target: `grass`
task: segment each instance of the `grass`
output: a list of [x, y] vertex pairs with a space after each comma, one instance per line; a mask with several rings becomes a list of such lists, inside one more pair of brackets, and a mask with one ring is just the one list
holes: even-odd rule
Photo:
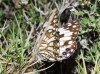
[[[50, 6], [50, 9], [43, 7], [43, 2], [41, 1], [37, 1], [37, 5], [32, 1], [30, 0], [28, 5], [17, 8], [12, 8], [17, 4], [13, 5], [13, 4], [11, 1], [2, 1], [0, 7], [0, 45], [0, 74], [18, 74], [24, 67], [27, 62], [31, 57], [32, 55], [31, 56], [32, 47], [33, 49], [35, 43], [34, 39], [36, 39], [36, 36], [41, 29], [42, 29], [41, 24], [45, 22], [47, 18], [45, 17], [49, 16], [45, 14], [48, 13], [55, 7], [55, 2], [54, 0]], [[73, 71], [79, 74], [100, 74], [100, 54], [99, 56], [100, 50], [100, 20], [99, 7], [100, 1], [98, 0], [94, 0], [96, 1], [85, 6], [78, 7], [77, 10], [79, 11], [72, 13], [75, 15], [77, 15], [81, 23], [81, 25], [78, 40], [79, 38], [79, 42], [82, 42], [82, 40], [87, 43], [85, 43], [81, 44], [82, 47], [80, 48], [79, 53], [76, 54], [78, 55], [75, 60], [77, 64], [76, 67], [75, 65]], [[31, 66], [28, 70], [28, 72], [37, 72], [38, 65], [34, 65], [34, 63], [33, 62], [34, 70]], [[4, 11], [3, 7], [3, 2], [7, 5], [5, 6], [10, 6], [7, 8], [11, 8], [12, 9], [7, 11], [11, 14], [4, 13], [6, 9], [6, 7]], [[90, 32], [93, 31], [92, 34], [94, 31], [98, 32], [97, 36], [94, 38], [93, 33], [91, 36]], [[34, 6], [41, 9], [42, 10], [44, 10], [44, 13], [38, 12], [38, 10], [34, 8]], [[91, 46], [91, 42], [89, 45], [89, 39], [95, 39], [94, 40]], [[58, 5], [61, 5], [62, 0], [61, 0]], [[50, 1], [46, 1], [45, 4], [48, 4], [49, 2]], [[38, 26], [40, 26], [38, 30], [36, 30]], [[32, 74], [30, 73], [25, 73], [28, 74]], [[91, 38], [92, 36], [93, 38]], [[85, 48], [84, 46], [85, 44]], [[37, 64], [36, 62], [35, 64]], [[12, 11], [14, 12], [11, 12]], [[87, 35], [84, 35], [85, 34]]]
[[[76, 61], [78, 65], [78, 67], [76, 69], [77, 72], [83, 74], [89, 74], [90, 71], [91, 73], [92, 74], [97, 74], [95, 73], [99, 74], [100, 70], [99, 71], [100, 67], [99, 63], [100, 65], [100, 59], [99, 61], [100, 56], [99, 52], [100, 52], [99, 50], [100, 48], [98, 45], [100, 42], [98, 42], [97, 45], [94, 46], [90, 49], [89, 50], [87, 53], [88, 54], [84, 56], [84, 54], [81, 49], [81, 54], [80, 54], [82, 62], [80, 64], [79, 60], [76, 60]], [[92, 64], [87, 64], [87, 63], [91, 63]], [[86, 66], [89, 65], [90, 65], [90, 67]], [[97, 47], [98, 47], [98, 48], [97, 49]], [[89, 69], [91, 70], [88, 70]]]

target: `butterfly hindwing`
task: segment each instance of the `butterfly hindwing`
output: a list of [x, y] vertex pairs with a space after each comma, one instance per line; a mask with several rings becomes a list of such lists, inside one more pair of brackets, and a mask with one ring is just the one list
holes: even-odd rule
[[60, 49], [59, 56], [63, 58], [60, 58], [60, 60], [69, 58], [74, 52], [77, 48], [76, 38], [78, 34], [80, 26], [80, 24], [78, 20], [75, 20], [70, 23], [64, 24], [62, 28], [59, 28], [59, 35], [60, 37], [59, 42], [60, 44], [59, 51]]

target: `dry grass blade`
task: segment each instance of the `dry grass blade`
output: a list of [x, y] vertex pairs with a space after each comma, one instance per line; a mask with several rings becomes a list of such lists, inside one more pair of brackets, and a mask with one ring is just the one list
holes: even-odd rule
[[81, 52], [82, 56], [81, 54], [83, 63], [84, 70], [84, 74], [87, 74], [86, 66], [85, 62], [82, 51]]
[[53, 66], [55, 64], [53, 64], [51, 65], [46, 68], [39, 70], [33, 72], [25, 73], [23, 74], [32, 74], [40, 72], [45, 70]]
[[[22, 74], [24, 73], [30, 64], [33, 64], [31, 63], [35, 60], [37, 52], [38, 52], [38, 49], [44, 36], [46, 31], [50, 24], [50, 23], [52, 20], [57, 10], [58, 9], [54, 9], [52, 12], [52, 13], [48, 21], [47, 22], [46, 21], [44, 25], [45, 29], [41, 30], [40, 34], [39, 34], [37, 39], [36, 42], [36, 43], [33, 50], [33, 54], [31, 58], [23, 68], [22, 70]], [[42, 37], [41, 35], [42, 33]]]

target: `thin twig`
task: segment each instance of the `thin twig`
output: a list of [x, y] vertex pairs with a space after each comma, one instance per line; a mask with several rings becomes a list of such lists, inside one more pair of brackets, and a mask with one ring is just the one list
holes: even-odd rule
[[56, 1], [55, 3], [56, 7], [58, 10], [59, 12], [60, 10], [60, 9]]
[[46, 68], [39, 70], [33, 72], [23, 73], [26, 74], [32, 74], [40, 72], [45, 70], [53, 66], [55, 64], [53, 64], [51, 65]]
[[63, 0], [62, 6], [59, 12], [60, 15], [66, 8], [71, 8], [74, 7], [69, 5], [73, 3], [71, 2], [75, 1], [73, 0], [69, 3], [66, 3], [66, 0]]
[[[31, 58], [27, 63], [22, 70], [22, 74], [24, 74], [24, 73], [30, 64], [35, 60], [36, 56], [36, 54], [37, 54], [39, 50], [38, 50], [44, 36], [46, 32], [48, 27], [49, 27], [50, 23], [51, 22], [53, 18], [56, 13], [57, 9], [54, 9], [52, 12], [52, 13], [49, 20], [47, 22], [46, 21], [44, 25], [45, 29], [43, 31], [42, 29], [36, 41], [36, 43], [33, 50], [33, 54]], [[42, 37], [41, 35], [42, 33]]]
[[23, 15], [25, 18], [28, 24], [30, 24], [31, 27], [32, 25], [32, 24], [29, 20], [28, 16], [25, 14], [25, 10], [23, 8]]
[[10, 26], [8, 24], [6, 27], [7, 21], [8, 20], [6, 20], [2, 28], [0, 28], [1, 33], [2, 32], [7, 28]]
[[98, 65], [98, 62], [100, 55], [97, 55], [94, 68], [93, 72], [90, 74], [96, 74], [96, 70]]
[[84, 70], [84, 74], [87, 74], [86, 66], [85, 62], [82, 51], [81, 50], [81, 55], [83, 64]]
[[43, 12], [42, 9], [41, 11], [39, 7], [38, 9], [35, 5], [34, 8], [43, 15], [47, 15], [48, 14], [48, 10], [47, 12]]

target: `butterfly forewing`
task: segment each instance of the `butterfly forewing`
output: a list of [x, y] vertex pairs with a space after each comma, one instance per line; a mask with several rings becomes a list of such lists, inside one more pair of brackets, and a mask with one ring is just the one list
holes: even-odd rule
[[51, 61], [49, 60], [56, 61], [57, 60], [56, 56], [58, 56], [59, 50], [59, 45], [58, 47], [59, 42], [57, 37], [56, 34], [58, 30], [57, 22], [58, 24], [58, 22], [56, 14], [53, 18], [53, 19], [50, 24], [50, 25], [47, 30], [41, 44], [39, 48], [40, 52], [39, 53], [42, 57], [44, 61], [48, 61], [46, 60]]

